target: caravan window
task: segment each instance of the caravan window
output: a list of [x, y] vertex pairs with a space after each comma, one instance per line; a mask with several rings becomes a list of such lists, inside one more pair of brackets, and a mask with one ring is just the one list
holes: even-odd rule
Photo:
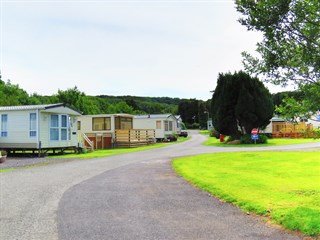
[[37, 114], [35, 113], [30, 113], [29, 120], [30, 123], [29, 128], [29, 136], [32, 137], [36, 137], [37, 135]]
[[1, 137], [7, 137], [8, 135], [8, 115], [6, 114], [2, 114], [1, 117]]
[[111, 130], [111, 118], [109, 117], [95, 117], [93, 118], [92, 119], [92, 128], [94, 131]]
[[59, 115], [51, 115], [50, 120], [50, 140], [59, 140]]
[[128, 129], [132, 129], [132, 118], [124, 117], [116, 117], [115, 120], [115, 129], [123, 129], [121, 130]]
[[161, 121], [156, 121], [156, 129], [161, 129]]
[[61, 140], [67, 140], [68, 132], [68, 119], [66, 115], [61, 115]]
[[69, 126], [69, 116], [67, 115], [62, 115], [54, 114], [50, 116], [50, 140], [68, 140], [68, 135], [70, 141]]

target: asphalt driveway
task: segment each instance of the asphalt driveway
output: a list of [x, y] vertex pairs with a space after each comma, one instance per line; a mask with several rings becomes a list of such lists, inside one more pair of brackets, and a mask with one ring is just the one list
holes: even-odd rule
[[260, 218], [248, 216], [239, 209], [229, 204], [223, 203], [201, 190], [193, 187], [182, 179], [176, 176], [171, 167], [171, 162], [168, 158], [151, 161], [145, 161], [115, 169], [83, 182], [69, 189], [63, 196], [58, 209], [58, 222], [59, 238], [64, 240], [113, 239], [154, 239], [173, 240], [188, 239], [192, 240], [199, 239], [224, 239], [228, 240], [237, 239], [258, 240], [269, 239], [299, 239], [299, 238], [266, 225]]
[[[10, 172], [0, 173], [0, 239], [6, 240], [17, 239], [160, 239], [300, 239], [297, 237], [268, 226], [258, 218], [246, 215], [236, 208], [228, 204], [222, 203], [200, 190], [195, 188], [174, 174], [171, 168], [171, 159], [175, 157], [211, 152], [234, 151], [254, 151], [258, 149], [205, 147], [200, 144], [206, 137], [195, 133], [190, 141], [157, 149], [97, 159], [66, 162], [34, 168], [24, 168]], [[311, 147], [319, 147], [320, 143], [290, 147], [286, 145], [283, 149]], [[269, 150], [281, 148], [259, 148], [259, 150]]]

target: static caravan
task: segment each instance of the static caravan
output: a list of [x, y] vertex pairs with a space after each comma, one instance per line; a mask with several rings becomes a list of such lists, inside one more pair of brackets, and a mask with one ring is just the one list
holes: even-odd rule
[[77, 127], [77, 119], [81, 114], [81, 113], [63, 104], [49, 104], [45, 105], [12, 106], [0, 106], [0, 148], [10, 151], [19, 150], [38, 150], [40, 152], [46, 149], [59, 149], [63, 150], [67, 148], [75, 148], [78, 146]]
[[83, 115], [78, 118], [78, 130], [81, 133], [84, 140], [83, 143], [86, 147], [91, 147], [93, 151], [93, 149], [102, 149], [111, 148], [115, 142], [116, 134], [115, 136], [116, 130], [127, 130], [132, 129], [133, 115], [127, 114], [99, 114], [97, 115]]
[[178, 131], [177, 124], [177, 119], [174, 115], [170, 114], [150, 114], [148, 115], [143, 115], [135, 116], [133, 120], [133, 128], [136, 129], [146, 128], [151, 129], [155, 129], [155, 138], [158, 140], [162, 140], [171, 135], [172, 135]]

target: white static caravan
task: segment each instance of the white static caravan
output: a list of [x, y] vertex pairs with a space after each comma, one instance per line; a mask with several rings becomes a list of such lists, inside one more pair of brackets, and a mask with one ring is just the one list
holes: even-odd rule
[[84, 138], [84, 145], [88, 147], [92, 147], [94, 149], [102, 149], [111, 148], [115, 140], [115, 134], [116, 130], [127, 130], [132, 129], [133, 115], [127, 114], [100, 114], [96, 115], [82, 115], [78, 120], [78, 129]]
[[45, 105], [10, 106], [0, 106], [0, 148], [9, 150], [22, 150], [27, 149], [34, 150], [51, 149], [57, 149], [76, 148], [78, 144], [77, 129], [77, 117], [81, 115], [81, 113], [63, 104], [49, 104]]
[[155, 129], [155, 138], [159, 140], [165, 139], [168, 136], [174, 134], [172, 133], [177, 133], [178, 130], [177, 125], [177, 119], [174, 115], [170, 114], [150, 114], [148, 115], [143, 115], [135, 116], [133, 120], [133, 128], [136, 129]]

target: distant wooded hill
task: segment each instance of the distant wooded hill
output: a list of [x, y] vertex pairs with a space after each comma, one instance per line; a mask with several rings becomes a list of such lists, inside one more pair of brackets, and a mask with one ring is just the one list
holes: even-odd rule
[[188, 127], [193, 127], [206, 126], [208, 114], [204, 112], [209, 112], [210, 108], [210, 100], [205, 101], [194, 99], [185, 99], [165, 97], [148, 97], [130, 96], [126, 95], [122, 96], [111, 96], [107, 95], [89, 96], [82, 92], [76, 87], [65, 90], [58, 90], [57, 94], [53, 94], [52, 96], [43, 96], [35, 93], [33, 94], [29, 94], [17, 85], [11, 83], [10, 81], [6, 82], [0, 80], [0, 106], [32, 105], [58, 103], [64, 103], [80, 111], [84, 114], [102, 114], [125, 113], [137, 115], [142, 114], [153, 114], [170, 113], [176, 115], [180, 115]]
[[[137, 115], [142, 114], [151, 114], [170, 113], [176, 115], [180, 115], [188, 128], [206, 127], [208, 118], [211, 116], [211, 99], [206, 101], [194, 99], [185, 99], [165, 97], [150, 97], [128, 96], [129, 95], [119, 96], [100, 95], [98, 96], [88, 96], [76, 87], [65, 90], [58, 90], [57, 94], [53, 94], [52, 96], [43, 96], [35, 93], [33, 94], [29, 94], [17, 85], [13, 84], [9, 81], [5, 82], [0, 79], [0, 106], [32, 105], [56, 103], [64, 103], [80, 111], [84, 114], [102, 114], [125, 113]], [[288, 94], [298, 98], [301, 94], [298, 92], [288, 92], [286, 93], [278, 93], [273, 95], [275, 105], [279, 105], [282, 101], [284, 94]]]

